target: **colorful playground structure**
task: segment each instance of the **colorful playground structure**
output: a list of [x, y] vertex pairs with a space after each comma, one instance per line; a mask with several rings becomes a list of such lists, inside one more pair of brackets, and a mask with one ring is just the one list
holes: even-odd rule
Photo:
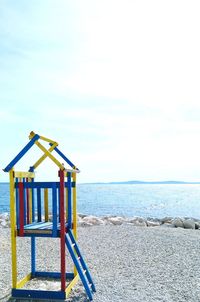
[[[89, 299], [92, 300], [95, 289], [90, 273], [81, 253], [80, 249], [77, 243], [77, 215], [76, 192], [76, 174], [80, 172], [78, 168], [58, 149], [58, 143], [50, 139], [31, 132], [29, 136], [30, 141], [27, 144], [6, 167], [4, 171], [9, 172], [10, 184], [10, 207], [12, 263], [12, 297], [19, 298], [44, 299], [61, 299], [65, 300], [79, 279], [81, 280]], [[56, 272], [38, 271], [36, 263], [36, 237], [56, 237], [60, 238], [60, 272]], [[31, 272], [20, 281], [17, 280], [17, 253], [16, 244], [17, 236], [31, 238]], [[46, 158], [50, 158], [59, 168], [58, 175], [60, 181], [54, 182], [35, 182], [35, 170]], [[31, 290], [23, 288], [26, 283], [33, 278], [52, 278], [61, 280], [61, 287], [59, 291]], [[14, 170], [14, 167], [25, 154], [30, 150], [33, 145], [37, 145], [44, 153], [27, 172], [19, 172]], [[66, 248], [73, 262], [74, 268], [73, 272], [66, 272]], [[65, 161], [70, 168], [65, 168], [63, 164], [51, 153], [54, 151]], [[45, 141], [50, 147], [47, 149], [39, 140]], [[51, 193], [51, 204], [49, 197]]]

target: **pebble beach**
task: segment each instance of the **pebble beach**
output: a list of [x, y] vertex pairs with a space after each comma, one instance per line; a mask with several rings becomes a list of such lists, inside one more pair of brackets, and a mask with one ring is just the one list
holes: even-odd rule
[[[94, 296], [94, 302], [120, 301], [149, 302], [158, 301], [175, 302], [185, 302], [200, 301], [200, 261], [199, 257], [200, 243], [200, 222], [193, 218], [174, 218], [166, 217], [162, 219], [136, 217], [128, 218], [114, 216], [102, 217], [88, 216], [79, 214], [78, 241], [94, 279], [97, 291]], [[10, 244], [9, 214], [0, 214], [0, 300], [9, 301], [9, 293], [11, 286], [11, 267]], [[38, 237], [37, 242], [37, 262], [40, 270], [59, 271], [60, 266], [59, 251], [59, 242], [55, 244], [56, 239], [46, 239], [41, 241]], [[19, 279], [30, 271], [30, 238], [17, 238], [17, 250], [20, 255], [18, 261]], [[33, 279], [26, 288], [59, 290], [60, 283], [55, 281]], [[82, 302], [87, 301], [83, 286], [79, 283], [74, 289], [67, 301]], [[72, 267], [67, 254], [67, 267], [70, 271]]]

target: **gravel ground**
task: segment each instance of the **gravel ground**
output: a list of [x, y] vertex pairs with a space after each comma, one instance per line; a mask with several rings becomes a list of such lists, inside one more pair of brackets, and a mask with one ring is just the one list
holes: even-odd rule
[[[200, 231], [177, 228], [153, 227], [138, 227], [127, 224], [117, 226], [111, 225], [84, 227], [79, 227], [79, 243], [92, 274], [96, 286], [97, 292], [94, 296], [94, 302], [120, 301], [147, 302], [159, 301], [174, 302], [196, 302], [200, 301], [200, 261], [199, 257], [200, 241]], [[6, 228], [0, 228], [0, 298], [9, 290], [11, 285], [10, 244], [9, 240], [10, 230]], [[59, 244], [58, 239], [46, 239], [42, 241], [37, 238], [38, 250], [37, 256], [39, 268], [45, 270], [55, 270], [59, 271]], [[30, 266], [30, 256], [29, 247], [30, 239], [24, 239], [18, 238], [18, 251], [22, 253], [18, 260], [19, 265], [20, 277], [23, 271], [28, 273]], [[67, 301], [76, 302], [82, 302], [86, 301], [86, 296], [81, 284], [76, 287]], [[56, 289], [59, 284], [46, 281], [36, 281], [32, 280], [30, 285], [36, 289], [39, 285], [41, 289], [51, 288]], [[8, 302], [8, 298], [3, 300]]]

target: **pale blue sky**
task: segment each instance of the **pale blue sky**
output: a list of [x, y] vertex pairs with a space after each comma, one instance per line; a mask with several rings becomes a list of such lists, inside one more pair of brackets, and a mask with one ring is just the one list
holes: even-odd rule
[[[136, 179], [147, 180], [173, 179], [192, 180], [200, 180], [200, 54], [199, 30], [200, 26], [199, 12], [200, 8], [199, 1], [156, 1], [110, 0], [94, 1], [40, 0], [18, 1], [0, 0], [0, 90], [1, 168], [5, 167], [13, 157], [28, 141], [28, 135], [31, 130], [58, 141], [61, 149], [82, 171], [79, 178], [80, 182], [128, 180]], [[19, 168], [25, 170], [34, 162], [32, 153], [20, 163]], [[48, 175], [51, 166], [43, 165], [44, 178]], [[1, 172], [0, 181], [7, 181], [8, 175]]]

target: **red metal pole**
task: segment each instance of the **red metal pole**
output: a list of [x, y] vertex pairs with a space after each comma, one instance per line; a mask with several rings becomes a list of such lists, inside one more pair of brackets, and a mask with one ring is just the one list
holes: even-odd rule
[[20, 182], [18, 183], [19, 191], [19, 236], [24, 236], [24, 194], [23, 189], [24, 191], [24, 186], [22, 182]]
[[65, 218], [64, 199], [64, 171], [62, 170], [59, 171], [60, 181], [60, 238], [61, 256], [61, 290], [64, 291], [65, 291], [66, 286], [66, 282], [65, 263]]
[[[29, 190], [30, 189], [26, 188], [26, 196], [27, 208], [26, 206], [27, 210], [27, 224], [31, 223], [30, 222], [29, 213]], [[26, 178], [26, 182], [28, 182], [28, 178]]]

